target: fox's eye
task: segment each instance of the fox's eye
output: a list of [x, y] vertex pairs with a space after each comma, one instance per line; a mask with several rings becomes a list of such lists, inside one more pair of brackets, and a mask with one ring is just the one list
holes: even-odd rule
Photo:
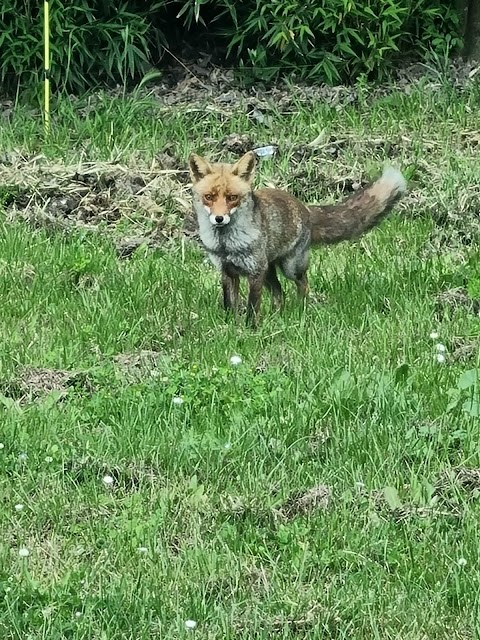
[[228, 195], [227, 198], [228, 201], [231, 202], [236, 202], [238, 200], [238, 196], [236, 195]]
[[207, 194], [204, 196], [205, 200], [210, 202], [213, 201], [213, 195], [211, 194]]

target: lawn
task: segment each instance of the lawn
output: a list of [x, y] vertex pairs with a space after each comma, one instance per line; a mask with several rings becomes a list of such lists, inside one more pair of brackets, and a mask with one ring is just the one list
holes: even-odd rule
[[[283, 100], [267, 94], [256, 101], [185, 101], [171, 104], [153, 91], [126, 95], [100, 94], [56, 102], [49, 140], [45, 141], [38, 108], [4, 105], [0, 128], [0, 329], [1, 333], [0, 410], [0, 635], [2, 639], [115, 639], [240, 638], [471, 639], [479, 633], [480, 424], [476, 374], [479, 340], [480, 264], [478, 258], [480, 194], [479, 86], [455, 89], [439, 79], [372, 95], [362, 86], [355, 99], [321, 100], [291, 86]], [[357, 242], [315, 250], [310, 273], [311, 299], [304, 310], [298, 307], [289, 282], [287, 308], [279, 315], [265, 295], [259, 329], [246, 329], [243, 319], [224, 319], [218, 277], [196, 240], [190, 217], [187, 159], [191, 150], [231, 161], [249, 147], [277, 143], [280, 154], [261, 163], [255, 184], [285, 187], [309, 202], [334, 202], [379, 173], [387, 161], [404, 170], [410, 192], [381, 226]]]

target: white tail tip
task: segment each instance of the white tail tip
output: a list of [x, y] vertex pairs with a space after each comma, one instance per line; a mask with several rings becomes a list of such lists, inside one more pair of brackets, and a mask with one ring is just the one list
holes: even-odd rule
[[405, 179], [401, 171], [391, 166], [385, 168], [382, 174], [381, 182], [386, 182], [394, 187], [397, 191], [402, 193], [407, 190], [407, 184]]

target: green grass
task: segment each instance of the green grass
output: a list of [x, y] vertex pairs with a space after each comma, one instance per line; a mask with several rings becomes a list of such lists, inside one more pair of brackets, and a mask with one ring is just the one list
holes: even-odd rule
[[[398, 144], [396, 162], [410, 178], [410, 194], [381, 227], [357, 243], [314, 251], [310, 276], [314, 299], [302, 312], [290, 287], [285, 315], [276, 314], [265, 296], [260, 329], [249, 331], [242, 320], [226, 322], [221, 308], [218, 277], [195, 242], [175, 240], [154, 251], [140, 251], [129, 260], [118, 259], [110, 234], [75, 231], [67, 235], [30, 226], [3, 208], [0, 239], [0, 339], [1, 343], [0, 466], [0, 632], [1, 638], [48, 639], [246, 638], [467, 639], [478, 635], [478, 489], [445, 481], [445, 473], [459, 467], [480, 468], [480, 422], [459, 406], [448, 412], [449, 393], [465, 370], [476, 368], [478, 348], [466, 362], [455, 357], [455, 339], [478, 341], [480, 320], [465, 307], [446, 305], [438, 318], [436, 295], [455, 286], [474, 288], [480, 276], [475, 222], [480, 182], [478, 150], [460, 137], [478, 126], [478, 89], [462, 92], [428, 87], [338, 109], [313, 102], [284, 115], [272, 105], [270, 127], [250, 120], [241, 104], [232, 114], [163, 108], [151, 98], [103, 98], [85, 112], [88, 102], [60, 102], [54, 115], [52, 138], [45, 144], [40, 117], [21, 105], [0, 129], [1, 153], [45, 154], [51, 161], [110, 160], [144, 168], [169, 142], [183, 163], [192, 149], [220, 158], [219, 142], [231, 132], [249, 133], [256, 143], [279, 142], [282, 154], [260, 166], [257, 185], [273, 181], [313, 201], [338, 200], [337, 179], [373, 177], [387, 160], [388, 148], [374, 137]], [[24, 398], [26, 367], [81, 372], [74, 385], [65, 390]], [[322, 129], [344, 141], [337, 158], [326, 148], [294, 167], [293, 147], [313, 140]], [[282, 507], [297, 492], [301, 495], [320, 484], [331, 489], [329, 508], [288, 511]], [[136, 373], [119, 366], [116, 355], [157, 351], [157, 361]], [[437, 363], [433, 330], [447, 349], [445, 364]], [[184, 212], [169, 199], [167, 212], [180, 222]], [[7, 184], [0, 187], [5, 204], [13, 188]], [[461, 231], [474, 234], [470, 244], [461, 243]], [[184, 628], [188, 618], [197, 621], [195, 632]], [[231, 355], [241, 355], [241, 365], [230, 365]]]

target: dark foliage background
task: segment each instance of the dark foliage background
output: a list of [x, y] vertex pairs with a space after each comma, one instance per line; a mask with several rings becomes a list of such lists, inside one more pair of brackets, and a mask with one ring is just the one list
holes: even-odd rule
[[[433, 57], [446, 58], [461, 47], [463, 24], [458, 6], [447, 0], [253, 0], [187, 0], [176, 2], [165, 0], [101, 0], [52, 0], [50, 4], [52, 76], [57, 91], [79, 92], [99, 84], [128, 83], [137, 80], [154, 65], [162, 66], [168, 49], [181, 57], [184, 47], [215, 53], [216, 59], [236, 69], [246, 77], [268, 80], [286, 74], [328, 83], [349, 82], [364, 74], [371, 79], [383, 79], [402, 58], [429, 59]], [[11, 90], [27, 87], [42, 78], [43, 62], [43, 2], [27, 0], [3, 0], [0, 9], [0, 78], [3, 87]]]

